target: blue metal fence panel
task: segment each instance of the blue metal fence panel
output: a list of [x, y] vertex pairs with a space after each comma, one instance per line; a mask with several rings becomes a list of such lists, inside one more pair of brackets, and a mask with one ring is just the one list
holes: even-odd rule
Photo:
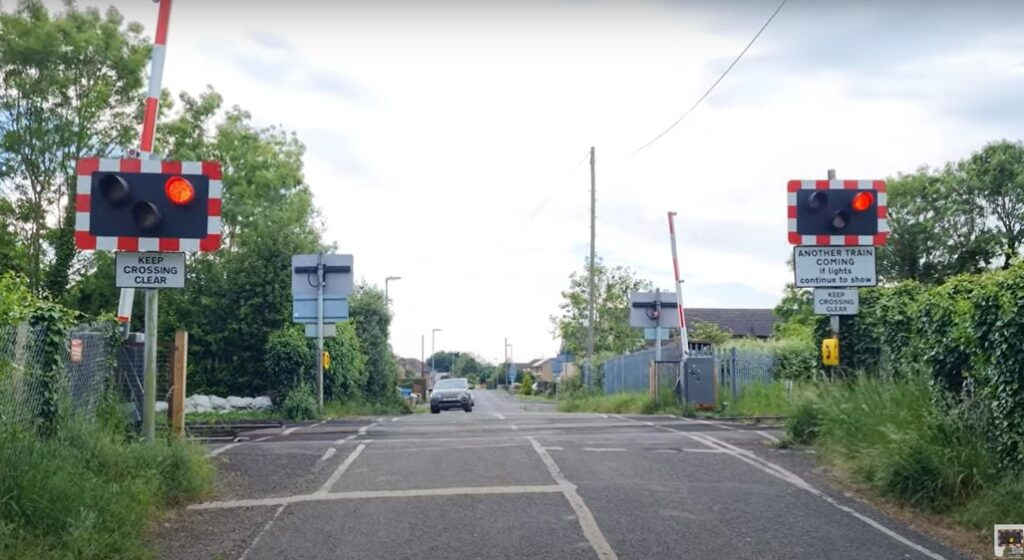
[[[691, 355], [713, 355], [716, 360], [720, 394], [735, 399], [746, 386], [753, 383], [766, 384], [772, 382], [775, 363], [774, 357], [770, 353], [753, 350], [733, 348], [716, 349], [708, 348], [691, 348]], [[655, 349], [646, 349], [641, 351], [616, 357], [601, 364], [604, 392], [608, 394], [633, 391], [648, 392], [649, 368], [655, 354]], [[670, 346], [662, 348], [662, 361], [678, 361], [680, 352], [678, 346]]]

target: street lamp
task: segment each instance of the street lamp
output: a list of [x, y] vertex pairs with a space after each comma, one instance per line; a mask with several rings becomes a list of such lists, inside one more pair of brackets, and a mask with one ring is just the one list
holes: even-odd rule
[[396, 281], [401, 279], [401, 277], [395, 276], [388, 276], [385, 280], [385, 297], [386, 303], [390, 303], [389, 292], [389, 285], [388, 287], [390, 281]]
[[432, 331], [432, 351], [430, 369], [431, 367], [431, 375], [433, 376], [435, 371], [434, 366], [435, 344], [435, 337], [436, 333], [441, 331], [442, 329], [438, 328], [434, 328]]

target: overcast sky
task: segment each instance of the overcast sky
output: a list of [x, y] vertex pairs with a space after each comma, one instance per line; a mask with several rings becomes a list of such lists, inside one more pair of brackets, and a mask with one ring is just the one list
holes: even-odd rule
[[[704, 103], [676, 129], [637, 155], [632, 153], [679, 117], [715, 80], [779, 4], [773, 0], [685, 2], [519, 1], [514, 2], [175, 0], [163, 87], [196, 93], [211, 83], [229, 104], [249, 109], [258, 123], [294, 129], [308, 148], [305, 175], [327, 224], [326, 239], [355, 257], [356, 276], [381, 285], [387, 275], [403, 277], [390, 287], [395, 309], [391, 341], [399, 355], [419, 357], [422, 333], [429, 353], [431, 328], [441, 328], [436, 349], [469, 351], [500, 361], [506, 335], [518, 362], [555, 353], [551, 322], [571, 270], [581, 270], [588, 250], [589, 172], [583, 158], [591, 145], [597, 149], [597, 252], [607, 265], [627, 265], [665, 289], [673, 287], [666, 211], [676, 210], [685, 304], [696, 307], [772, 307], [788, 281], [784, 185], [788, 179], [823, 178], [829, 167], [848, 180], [881, 178], [962, 157], [991, 139], [1019, 139], [1024, 118], [1024, 1], [790, 1], [760, 39]], [[116, 0], [113, 4], [152, 33], [158, 5], [147, 0]]]

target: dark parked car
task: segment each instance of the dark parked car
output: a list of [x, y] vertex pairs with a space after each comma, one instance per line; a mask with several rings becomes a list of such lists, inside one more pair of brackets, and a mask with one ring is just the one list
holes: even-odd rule
[[466, 412], [471, 412], [474, 404], [468, 381], [464, 378], [449, 378], [438, 381], [435, 385], [431, 394], [430, 401], [431, 412], [437, 414], [442, 410], [454, 408], [461, 408]]

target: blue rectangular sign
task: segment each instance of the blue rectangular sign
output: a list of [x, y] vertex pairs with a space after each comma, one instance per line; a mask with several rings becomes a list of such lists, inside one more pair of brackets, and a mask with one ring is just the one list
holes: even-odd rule
[[[336, 323], [348, 319], [349, 313], [347, 298], [335, 296], [324, 296], [324, 323]], [[293, 321], [300, 323], [317, 323], [317, 298], [297, 298], [293, 299]]]

